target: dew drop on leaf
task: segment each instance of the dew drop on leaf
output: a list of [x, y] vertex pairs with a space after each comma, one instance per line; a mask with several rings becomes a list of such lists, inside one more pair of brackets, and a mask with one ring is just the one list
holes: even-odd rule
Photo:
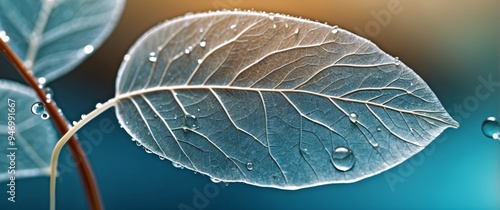
[[395, 58], [394, 63], [397, 67], [398, 65], [399, 67], [400, 62], [399, 57], [395, 57], [394, 60]]
[[158, 156], [160, 160], [165, 160], [165, 157], [161, 156]]
[[154, 63], [155, 62], [157, 61], [156, 53], [155, 52], [151, 52], [149, 55], [149, 61]]
[[331, 32], [333, 33], [331, 34], [336, 34], [338, 31], [338, 26], [334, 26]]
[[253, 163], [252, 162], [248, 162], [246, 165], [247, 170], [252, 171], [254, 167]]
[[488, 117], [487, 119], [483, 121], [482, 126], [482, 131], [484, 135], [488, 137], [496, 140], [500, 140], [500, 122], [494, 117]]
[[358, 115], [355, 113], [353, 112], [349, 114], [349, 118], [352, 123], [357, 123], [358, 121]]
[[150, 153], [148, 154], [152, 153], [152, 151], [146, 148], [144, 148], [146, 153]]
[[233, 24], [229, 27], [234, 30], [236, 28], [236, 24]]
[[172, 163], [175, 168], [178, 168], [183, 169], [184, 168], [181, 164], [173, 162], [174, 163]]
[[347, 171], [351, 169], [354, 166], [355, 160], [354, 156], [352, 152], [349, 148], [341, 146], [342, 147], [339, 147], [335, 148], [332, 154], [332, 158], [333, 164], [336, 169], [340, 171]]
[[45, 104], [41, 102], [35, 102], [31, 107], [31, 112], [35, 115], [40, 115], [44, 113], [45, 111]]
[[141, 143], [138, 141], [136, 141], [136, 145], [139, 146], [141, 146]]
[[83, 48], [83, 52], [86, 54], [89, 54], [93, 52], [94, 51], [94, 47], [91, 45], [87, 45]]
[[221, 181], [222, 180], [212, 177], [210, 178], [213, 183], [220, 183]]
[[299, 33], [299, 29], [297, 27], [294, 31], [294, 34], [298, 35], [297, 34]]
[[381, 132], [382, 129], [379, 127], [375, 130], [377, 130], [377, 132]]
[[206, 47], [206, 43], [207, 45], [206, 40], [207, 39], [202, 39], [202, 40], [199, 44], [201, 48], [202, 46], [202, 48]]
[[126, 61], [130, 60], [130, 56], [131, 55], [128, 54], [124, 55], [124, 56], [123, 60]]
[[191, 114], [186, 114], [183, 119], [183, 126], [186, 128], [195, 129], [199, 128], [196, 116]]

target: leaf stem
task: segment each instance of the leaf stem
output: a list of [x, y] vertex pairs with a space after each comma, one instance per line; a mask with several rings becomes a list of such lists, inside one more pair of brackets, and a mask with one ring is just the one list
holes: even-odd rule
[[106, 110], [116, 105], [116, 99], [111, 99], [100, 106], [83, 118], [77, 123], [65, 134], [61, 138], [57, 143], [53, 151], [51, 159], [50, 178], [50, 209], [55, 210], [56, 188], [56, 176], [57, 162], [60, 152], [62, 148], [78, 130], [91, 120]]
[[[39, 87], [35, 76], [30, 73], [23, 63], [4, 41], [0, 38], [0, 50], [11, 63], [26, 82], [36, 93], [39, 99], [44, 103], [51, 118], [60, 134], [63, 135], [69, 130], [67, 121], [59, 113], [58, 108], [52, 100], [48, 104], [45, 90]], [[88, 201], [89, 209], [98, 210], [102, 209], [102, 206], [98, 188], [94, 176], [93, 172], [87, 159], [77, 139], [73, 135], [69, 142], [69, 147], [71, 154], [78, 169], [84, 190]]]

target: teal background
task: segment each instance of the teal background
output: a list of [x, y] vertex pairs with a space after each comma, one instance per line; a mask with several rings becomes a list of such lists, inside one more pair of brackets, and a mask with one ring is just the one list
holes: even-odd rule
[[[124, 11], [124, 15], [110, 38], [74, 71], [48, 84], [55, 92], [55, 100], [70, 121], [78, 120], [81, 114], [90, 112], [98, 102], [103, 102], [114, 96], [115, 77], [124, 54], [140, 35], [148, 29], [161, 21], [191, 12], [221, 9], [242, 8], [284, 13], [330, 23], [359, 34], [363, 33], [387, 53], [398, 57], [424, 79], [436, 94], [444, 106], [461, 125], [459, 129], [448, 129], [423, 151], [402, 164], [376, 176], [351, 184], [329, 185], [294, 191], [285, 191], [234, 183], [228, 185], [212, 183], [208, 177], [185, 170], [175, 169], [169, 161], [162, 161], [155, 155], [146, 153], [132, 141], [126, 132], [119, 127], [113, 110], [106, 112], [85, 126], [78, 134], [96, 175], [106, 209], [459, 209], [500, 209], [500, 142], [485, 137], [481, 132], [481, 122], [491, 115], [500, 118], [500, 86], [493, 87], [488, 96], [479, 99], [475, 89], [481, 86], [480, 77], [500, 83], [500, 1], [441, 0], [437, 1], [428, 0], [356, 1], [329, 1], [325, 0], [291, 1], [216, 0], [212, 1], [141, 1], [129, 0]], [[23, 179], [17, 182], [17, 203], [8, 203], [5, 184], [0, 184], [0, 209], [48, 209], [48, 177]], [[58, 181], [57, 209], [86, 209], [86, 201], [76, 169], [67, 159], [68, 154], [66, 149], [60, 157], [60, 165], [65, 167]], [[0, 56], [0, 77], [21, 81], [4, 57]], [[391, 20], [380, 21], [372, 14], [380, 14], [388, 10]], [[398, 4], [401, 11], [396, 14], [389, 11], [390, 4]], [[112, 126], [103, 129], [99, 124], [112, 121]], [[456, 106], [466, 106], [461, 113]], [[102, 142], [98, 137], [97, 133], [102, 133]], [[199, 199], [199, 193], [206, 199]], [[372, 28], [366, 29], [371, 24]]]

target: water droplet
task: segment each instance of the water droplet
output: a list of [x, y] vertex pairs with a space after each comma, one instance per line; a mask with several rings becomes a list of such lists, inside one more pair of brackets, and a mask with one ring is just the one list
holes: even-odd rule
[[331, 32], [334, 34], [336, 34], [338, 31], [338, 26], [333, 26], [333, 28]]
[[277, 28], [277, 25], [275, 24], [273, 24], [273, 28]]
[[246, 165], [247, 170], [252, 171], [254, 167], [253, 163], [252, 162], [248, 162]]
[[124, 61], [128, 61], [130, 59], [130, 55], [128, 54], [126, 54], [126, 56], [125, 54], [123, 59]]
[[294, 34], [298, 35], [297, 34], [299, 33], [299, 29], [297, 27], [294, 31]]
[[127, 125], [130, 123], [127, 121], [124, 123]]
[[186, 114], [183, 119], [183, 126], [186, 128], [195, 129], [199, 128], [196, 116], [191, 114]]
[[150, 153], [148, 154], [152, 153], [152, 151], [146, 148], [144, 148], [146, 153]]
[[206, 39], [202, 39], [200, 43], [199, 42], [200, 47], [204, 48], [205, 47], [207, 43], [206, 44]]
[[376, 132], [381, 132], [382, 129], [380, 128], [375, 129], [378, 131]]
[[0, 31], [0, 39], [2, 39], [2, 41], [6, 43], [9, 42], [10, 38], [9, 35], [8, 37], [5, 31]]
[[41, 77], [37, 79], [38, 84], [39, 88], [43, 88], [47, 80], [45, 79], [47, 78]]
[[156, 53], [154, 52], [152, 52], [149, 54], [150, 58], [149, 56], [149, 61], [154, 63], [155, 62], [157, 61]]
[[86, 116], [86, 114], [82, 114], [81, 117], [81, 119], [84, 119]]
[[94, 47], [91, 45], [87, 45], [83, 48], [83, 52], [86, 54], [89, 54], [93, 52], [94, 51]]
[[183, 169], [183, 166], [182, 165], [178, 163], [172, 162], [172, 163], [175, 168], [179, 168]]
[[198, 59], [197, 61], [199, 65], [200, 64], [202, 63], [202, 59]]
[[53, 98], [54, 97], [54, 93], [52, 89], [50, 87], [46, 87], [44, 90], [46, 94], [47, 102], [47, 103], [51, 103], [50, 102]]
[[500, 122], [494, 117], [488, 117], [487, 119], [483, 121], [482, 126], [482, 131], [484, 135], [488, 137], [496, 140], [500, 140]]
[[45, 104], [41, 102], [35, 102], [31, 107], [31, 112], [35, 115], [41, 115], [44, 111], [45, 113]]
[[357, 123], [358, 121], [358, 115], [355, 113], [353, 112], [349, 114], [349, 118], [352, 123]]
[[275, 17], [275, 15], [271, 13], [272, 14], [268, 14], [270, 15], [268, 16], [271, 21], [273, 21]]
[[192, 50], [194, 48], [191, 46], [187, 47], [184, 51], [184, 52], [187, 56], [188, 53], [189, 55]]
[[46, 120], [49, 118], [50, 118], [50, 116], [47, 112], [43, 112], [41, 115], [41, 119]]
[[161, 156], [158, 156], [160, 160], [165, 160], [165, 157]]
[[204, 32], [204, 28], [200, 28], [199, 31], [199, 33], [203, 33]]
[[95, 108], [99, 108], [102, 107], [102, 103], [97, 103], [95, 107]]
[[349, 148], [341, 146], [336, 148], [335, 148], [332, 154], [332, 161], [335, 168], [340, 171], [346, 171], [350, 170], [354, 166], [355, 160], [354, 156], [352, 152]]
[[138, 146], [142, 146], [140, 142], [138, 141], [136, 141], [136, 145]]
[[220, 183], [221, 181], [222, 180], [212, 177], [210, 178], [213, 183]]
[[285, 23], [285, 28], [288, 28], [289, 27], [288, 23]]
[[198, 108], [197, 111], [200, 112], [202, 110]]
[[395, 57], [394, 59], [394, 63], [397, 67], [400, 63], [400, 61], [398, 57]]
[[233, 24], [229, 27], [234, 30], [235, 29], [237, 25], [235, 24]]
[[154, 117], [157, 118], [159, 116], [156, 114], [154, 114]]

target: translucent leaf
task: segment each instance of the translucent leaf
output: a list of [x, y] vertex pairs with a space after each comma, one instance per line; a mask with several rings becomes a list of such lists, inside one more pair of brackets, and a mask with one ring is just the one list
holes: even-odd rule
[[3, 30], [4, 36], [8, 37], [8, 43], [18, 56], [24, 61], [26, 66], [32, 70], [37, 77], [44, 77], [49, 81], [56, 79], [71, 70], [98, 47], [111, 32], [118, 20], [125, 4], [125, 0], [21, 0], [11, 1], [1, 0], [0, 5], [0, 34]]
[[[40, 116], [32, 114], [31, 109], [31, 105], [37, 101], [34, 91], [20, 84], [4, 80], [0, 80], [0, 138], [2, 143], [0, 146], [0, 161], [1, 165], [0, 178], [0, 182], [9, 180], [11, 175], [17, 179], [26, 177], [45, 176], [49, 175], [51, 153], [56, 143], [58, 136], [55, 129], [49, 120], [42, 120]], [[9, 142], [10, 135], [13, 134], [14, 140]], [[11, 125], [16, 124], [12, 127], [9, 127], [9, 120]], [[15, 173], [8, 173], [13, 169]], [[10, 109], [13, 105], [14, 110]], [[13, 117], [9, 119], [9, 115]]]
[[445, 110], [425, 82], [399, 60], [383, 52], [371, 42], [342, 29], [311, 21], [287, 16], [253, 12], [226, 11], [185, 16], [163, 23], [149, 31], [131, 48], [120, 69], [117, 80], [117, 117], [127, 132], [150, 152], [170, 160], [176, 164], [226, 182], [243, 182], [255, 185], [285, 189], [295, 189], [331, 183], [349, 183], [380, 173], [402, 162], [421, 150], [440, 134], [445, 128], [459, 126]]

